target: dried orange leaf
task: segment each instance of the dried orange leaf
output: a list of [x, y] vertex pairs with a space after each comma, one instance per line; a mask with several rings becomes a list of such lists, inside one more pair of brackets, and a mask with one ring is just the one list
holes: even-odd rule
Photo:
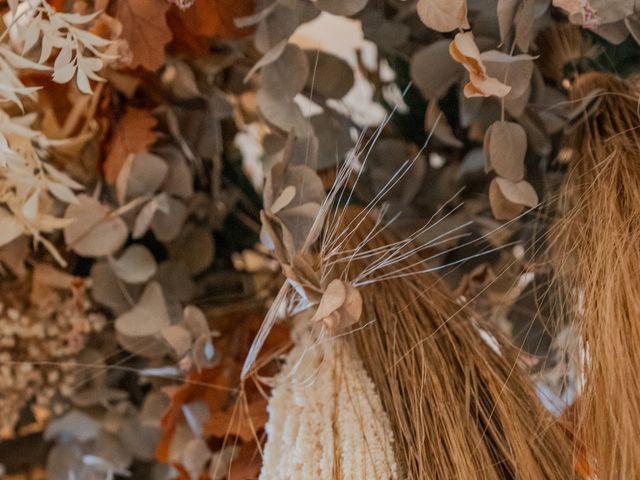
[[450, 44], [449, 49], [451, 56], [458, 62], [469, 72], [470, 80], [464, 87], [464, 95], [467, 97], [484, 96], [492, 96], [503, 97], [509, 94], [512, 88], [495, 78], [488, 76], [487, 72], [482, 60], [472, 32], [465, 32], [463, 33], [458, 33]]
[[419, 17], [426, 26], [434, 30], [441, 32], [448, 32], [458, 29], [468, 29], [470, 26], [467, 17], [467, 0], [419, 0], [416, 7]]
[[166, 58], [164, 49], [166, 44], [172, 39], [172, 34], [166, 21], [166, 14], [171, 4], [165, 0], [118, 0], [115, 17], [122, 25], [122, 31], [121, 38], [127, 42], [132, 54], [132, 59], [128, 66], [132, 68], [142, 67], [150, 71], [157, 71], [165, 62]]
[[218, 411], [214, 412], [204, 425], [204, 430], [209, 434], [218, 437], [224, 438], [230, 435], [239, 437], [242, 441], [247, 442], [254, 440], [257, 431], [263, 428], [268, 418], [267, 409], [266, 410], [267, 403], [266, 399], [260, 397], [247, 406], [239, 402], [227, 411]]
[[107, 182], [113, 184], [117, 179], [120, 171], [124, 165], [129, 155], [145, 152], [150, 145], [155, 141], [156, 136], [153, 130], [158, 121], [153, 117], [149, 111], [133, 108], [129, 108], [124, 115], [115, 126], [111, 139], [107, 147], [107, 156], [103, 166], [104, 175]]
[[249, 16], [255, 11], [255, 0], [196, 0], [190, 8], [176, 13], [187, 28], [196, 35], [211, 38], [225, 39], [238, 38], [246, 35], [253, 30], [249, 28], [239, 28], [236, 26], [235, 19]]

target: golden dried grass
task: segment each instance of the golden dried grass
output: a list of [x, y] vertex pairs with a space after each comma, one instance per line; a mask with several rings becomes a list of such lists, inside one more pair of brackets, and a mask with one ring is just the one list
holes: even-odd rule
[[573, 155], [563, 190], [559, 207], [561, 214], [550, 232], [552, 259], [559, 283], [567, 296], [567, 315], [580, 332], [584, 345], [584, 390], [574, 411], [578, 437], [583, 443], [599, 478], [605, 480], [638, 478], [640, 474], [640, 443], [637, 438], [640, 421], [640, 217], [640, 172], [639, 95], [633, 85], [611, 74], [593, 72], [578, 76], [571, 89], [571, 99], [577, 101], [599, 90], [600, 104], [590, 116], [584, 115], [567, 138], [567, 146]]
[[[455, 300], [452, 294], [435, 274], [419, 273], [424, 267], [418, 254], [412, 254], [379, 270], [381, 276], [401, 269], [404, 276], [360, 286], [365, 304], [362, 324], [370, 323], [349, 335], [377, 388], [394, 430], [397, 448], [396, 456], [407, 479], [549, 479], [566, 480], [576, 477], [571, 443], [559, 424], [542, 407], [527, 376], [517, 365], [517, 353], [485, 324]], [[384, 251], [398, 239], [384, 231], [369, 236], [375, 222], [367, 217], [361, 224], [362, 210], [351, 207], [346, 209], [341, 222], [341, 231], [355, 227], [344, 244], [344, 252]], [[348, 264], [347, 277], [354, 278], [372, 263], [372, 259], [359, 255]], [[493, 335], [489, 342], [482, 338], [481, 327], [486, 336]]]

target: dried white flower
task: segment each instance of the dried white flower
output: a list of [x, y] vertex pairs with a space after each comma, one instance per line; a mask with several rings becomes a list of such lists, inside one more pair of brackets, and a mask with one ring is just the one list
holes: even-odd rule
[[340, 471], [340, 478], [358, 480], [389, 480], [399, 478], [393, 448], [393, 436], [388, 418], [375, 389], [354, 349], [343, 338], [332, 338], [314, 342], [308, 330], [296, 332], [297, 345], [290, 353], [285, 366], [279, 376], [268, 406], [269, 420], [265, 428], [268, 435], [260, 480], [314, 478], [334, 478], [336, 469]]

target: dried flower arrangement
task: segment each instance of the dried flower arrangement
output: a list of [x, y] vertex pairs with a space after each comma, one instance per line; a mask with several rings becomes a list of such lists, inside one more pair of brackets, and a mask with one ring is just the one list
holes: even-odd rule
[[120, 478], [206, 480], [473, 478], [500, 479], [635, 478], [640, 467], [634, 432], [640, 420], [636, 312], [640, 280], [635, 272], [637, 227], [638, 88], [633, 69], [640, 57], [640, 14], [633, 0], [4, 0], [0, 6], [0, 478], [99, 479]]

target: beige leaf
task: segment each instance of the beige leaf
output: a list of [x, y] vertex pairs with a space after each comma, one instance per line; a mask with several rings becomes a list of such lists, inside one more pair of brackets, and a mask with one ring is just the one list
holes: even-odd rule
[[156, 212], [159, 208], [159, 203], [158, 196], [155, 197], [145, 204], [137, 215], [132, 232], [132, 238], [135, 239], [141, 238], [148, 230]]
[[522, 180], [524, 173], [524, 163], [527, 147], [527, 139], [525, 131], [518, 123], [499, 121], [492, 124], [485, 137], [485, 142], [488, 142], [486, 149], [490, 166], [494, 169], [499, 176], [515, 182]]
[[511, 55], [495, 50], [490, 50], [482, 53], [480, 57], [489, 75], [501, 79], [506, 84], [510, 86], [511, 90], [506, 98], [518, 97], [524, 94], [531, 83], [531, 79], [534, 67], [533, 61], [536, 57], [527, 54]]
[[178, 357], [182, 357], [191, 348], [192, 340], [190, 332], [180, 325], [170, 325], [168, 326], [162, 327], [160, 331], [162, 336], [172, 348]]
[[108, 263], [105, 261], [95, 263], [91, 269], [91, 296], [96, 302], [113, 310], [115, 314], [119, 314], [123, 313], [131, 307], [129, 298], [132, 296], [132, 287], [124, 284], [117, 277]]
[[132, 245], [124, 251], [124, 253], [116, 260], [111, 260], [110, 262], [114, 272], [118, 277], [126, 282], [134, 284], [145, 282], [154, 275], [157, 269], [157, 264], [155, 259], [151, 253], [142, 245]]
[[131, 169], [128, 176], [125, 192], [125, 198], [130, 199], [140, 196], [149, 195], [153, 194], [162, 184], [167, 176], [168, 166], [164, 160], [156, 155], [144, 152], [144, 153], [135, 154], [131, 159]]
[[182, 452], [181, 462], [185, 469], [189, 473], [189, 477], [193, 479], [202, 478], [201, 474], [210, 458], [211, 458], [211, 451], [205, 441], [200, 438], [194, 438], [187, 442]]
[[352, 325], [358, 321], [362, 313], [363, 304], [363, 300], [359, 290], [350, 283], [346, 283], [346, 299], [342, 307], [339, 311], [341, 318], [341, 327], [346, 327]]
[[302, 91], [307, 81], [309, 74], [309, 65], [306, 54], [295, 44], [288, 43], [281, 55], [274, 61], [263, 67], [261, 71], [261, 89], [266, 91], [270, 96], [278, 98], [284, 97], [291, 98]]
[[271, 206], [270, 210], [272, 214], [277, 214], [281, 210], [289, 205], [295, 196], [296, 194], [296, 188], [292, 185], [288, 185], [290, 186], [285, 187], [280, 194], [275, 200]]
[[450, 44], [449, 49], [451, 56], [458, 62], [469, 72], [470, 80], [464, 87], [464, 93], [466, 97], [483, 96], [491, 96], [504, 97], [511, 91], [511, 87], [488, 75], [485, 67], [481, 59], [480, 52], [476, 43], [472, 32], [466, 32], [462, 33], [458, 33]]
[[64, 228], [64, 236], [66, 244], [76, 253], [83, 256], [94, 257], [110, 255], [122, 247], [128, 237], [128, 230], [124, 221], [119, 216], [113, 216], [112, 210], [95, 199], [86, 195], [79, 195], [77, 204], [70, 204], [65, 213], [65, 218], [76, 220]]
[[496, 180], [498, 179], [493, 179], [489, 187], [489, 199], [492, 212], [494, 216], [497, 220], [511, 220], [521, 214], [524, 209], [523, 205], [518, 205], [509, 201], [503, 194]]
[[115, 324], [117, 332], [128, 337], [137, 337], [154, 335], [160, 332], [162, 328], [169, 325], [169, 316], [161, 286], [156, 282], [151, 282], [146, 287], [140, 299], [134, 308], [117, 318]]
[[0, 207], [0, 246], [5, 245], [17, 238], [23, 233], [24, 227], [9, 211], [2, 207]]
[[536, 0], [523, 0], [519, 7], [514, 19], [515, 29], [515, 42], [519, 49], [524, 52], [528, 51], [534, 32], [533, 28], [536, 15]]
[[189, 305], [185, 307], [183, 314], [183, 322], [185, 326], [195, 338], [201, 335], [209, 335], [209, 326], [206, 318], [203, 312], [197, 306]]
[[324, 292], [317, 310], [311, 321], [322, 321], [330, 331], [350, 326], [359, 320], [362, 312], [363, 301], [360, 292], [351, 283], [343, 281], [339, 279], [334, 279], [329, 284]]
[[164, 199], [162, 203], [166, 203], [166, 209], [160, 208], [156, 211], [151, 222], [151, 229], [158, 240], [162, 242], [168, 242], [173, 240], [179, 235], [188, 214], [187, 208], [182, 201], [167, 195]]
[[271, 123], [277, 127], [287, 132], [292, 131], [298, 136], [306, 138], [312, 134], [312, 128], [309, 122], [293, 99], [285, 99], [273, 95], [269, 92], [263, 89], [259, 89], [256, 98], [258, 107], [262, 115]]
[[427, 27], [440, 32], [448, 32], [458, 29], [468, 29], [470, 26], [467, 17], [467, 0], [419, 0], [416, 7], [419, 16], [421, 20]]
[[513, 203], [533, 208], [538, 205], [539, 201], [537, 193], [531, 185], [526, 181], [513, 182], [503, 178], [497, 177], [495, 180], [505, 198]]
[[[444, 39], [435, 42], [415, 52], [411, 59], [410, 66], [410, 72], [412, 80], [420, 91], [425, 99], [441, 98], [449, 89], [454, 84], [462, 77], [464, 71], [458, 62], [454, 61], [449, 53], [449, 41]], [[433, 65], [438, 65], [437, 69], [433, 69]]]
[[311, 320], [313, 322], [322, 320], [341, 308], [347, 299], [347, 288], [345, 282], [339, 279], [335, 279], [330, 282], [325, 290], [321, 300], [315, 313]]
[[560, 8], [566, 11], [569, 15], [578, 14], [582, 11], [583, 5], [586, 3], [588, 6], [588, 3], [583, 0], [553, 0], [552, 3], [554, 7]]
[[311, 230], [315, 222], [321, 204], [310, 202], [299, 206], [285, 209], [278, 214], [278, 217], [281, 221], [283, 229], [282, 239], [286, 248], [290, 254], [298, 252], [303, 248], [304, 244], [315, 240], [310, 238]]
[[254, 66], [250, 70], [246, 75], [243, 82], [248, 82], [250, 79], [258, 70], [275, 61], [281, 56], [284, 50], [288, 43], [288, 39], [282, 40], [266, 52]]
[[503, 44], [508, 34], [511, 29], [514, 19], [519, 2], [519, 0], [498, 0], [497, 5], [497, 15], [499, 27], [501, 44], [502, 42]]

